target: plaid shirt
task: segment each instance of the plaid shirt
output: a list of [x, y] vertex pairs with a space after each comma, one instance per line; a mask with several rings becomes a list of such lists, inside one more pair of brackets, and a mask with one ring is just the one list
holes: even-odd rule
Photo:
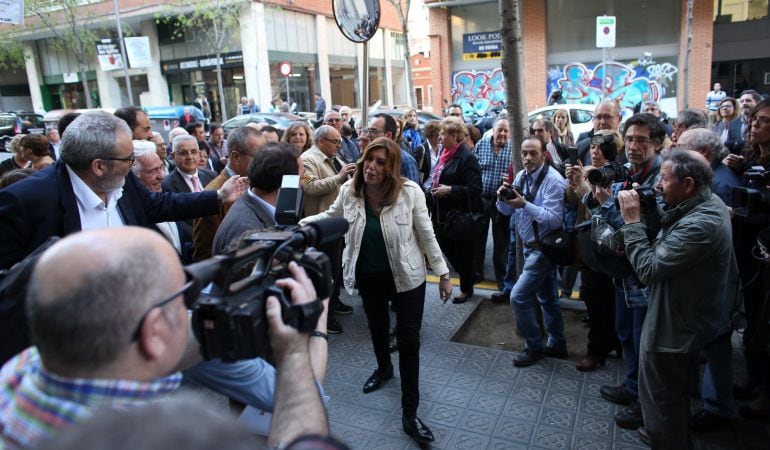
[[496, 197], [496, 192], [501, 183], [502, 176], [508, 174], [508, 168], [511, 163], [511, 140], [507, 141], [506, 146], [496, 154], [493, 150], [492, 140], [494, 136], [490, 136], [479, 141], [476, 145], [475, 150], [481, 170], [482, 178], [482, 197], [487, 198], [492, 198]]
[[65, 378], [47, 371], [42, 365], [38, 351], [35, 347], [31, 347], [6, 363], [0, 372], [0, 433], [2, 440], [0, 447], [16, 448], [33, 446], [58, 429], [88, 419], [99, 406], [120, 407], [154, 399], [175, 390], [181, 382], [181, 374], [178, 373], [149, 382], [126, 380]]

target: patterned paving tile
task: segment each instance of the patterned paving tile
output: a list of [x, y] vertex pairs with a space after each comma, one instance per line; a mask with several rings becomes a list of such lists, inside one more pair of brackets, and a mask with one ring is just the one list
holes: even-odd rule
[[449, 370], [437, 367], [429, 367], [421, 372], [421, 379], [431, 382], [445, 384], [452, 378], [453, 372]]
[[540, 424], [546, 425], [558, 428], [571, 430], [573, 427], [575, 419], [575, 413], [568, 410], [560, 409], [551, 409], [545, 408], [542, 412], [540, 418]]
[[453, 406], [464, 408], [468, 406], [473, 396], [473, 391], [458, 388], [451, 385], [444, 388], [439, 395], [439, 398], [435, 401]]
[[572, 437], [570, 432], [564, 430], [541, 426], [536, 429], [533, 438], [532, 445], [550, 449], [566, 449], [570, 448]]
[[496, 414], [468, 410], [465, 413], [460, 422], [459, 427], [476, 433], [481, 433], [487, 435], [491, 435], [493, 431], [500, 415]]
[[545, 388], [543, 387], [533, 385], [529, 385], [521, 383], [517, 383], [513, 390], [512, 398], [523, 401], [532, 402], [542, 402], [545, 394]]
[[483, 376], [459, 372], [456, 372], [451, 378], [448, 383], [451, 386], [461, 389], [469, 390], [471, 391], [476, 390], [484, 379]]
[[581, 413], [593, 416], [597, 416], [607, 418], [613, 417], [615, 409], [613, 404], [603, 399], [599, 399], [587, 397], [583, 397], [579, 409]]
[[355, 427], [371, 431], [375, 431], [379, 429], [385, 421], [388, 416], [387, 413], [366, 408], [361, 408], [347, 423]]
[[487, 446], [487, 450], [529, 450], [527, 445], [493, 437], [490, 441], [489, 445]]
[[335, 423], [336, 422], [330, 422], [331, 432], [334, 436], [344, 442], [353, 449], [358, 449], [365, 448], [365, 444], [370, 440], [371, 432], [353, 427], [348, 425]]
[[578, 405], [578, 394], [556, 391], [554, 392], [549, 392], [546, 398], [545, 403], [546, 405], [557, 408], [570, 409], [575, 410]]
[[478, 388], [479, 392], [487, 394], [493, 394], [499, 396], [507, 396], [511, 391], [515, 383], [495, 379], [485, 378], [481, 378]]
[[449, 449], [464, 450], [473, 450], [485, 448], [489, 442], [490, 439], [488, 435], [474, 433], [463, 429], [457, 429], [453, 434], [452, 438], [445, 448]]
[[602, 438], [611, 439], [613, 436], [613, 429], [615, 425], [612, 417], [602, 417], [583, 415], [578, 415], [575, 431], [586, 435], [591, 435]]
[[500, 417], [493, 433], [493, 436], [510, 441], [527, 444], [531, 441], [532, 435], [535, 428], [535, 424], [512, 418], [504, 417]]
[[600, 440], [594, 437], [588, 436], [578, 435], [574, 435], [573, 442], [571, 448], [575, 450], [609, 450], [613, 448], [612, 440]]
[[538, 419], [542, 405], [535, 403], [527, 403], [515, 398], [510, 398], [504, 407], [502, 414], [505, 416], [516, 419], [529, 421], [535, 423]]
[[502, 396], [480, 393], [476, 393], [468, 406], [468, 409], [496, 414], [500, 414], [504, 406], [505, 406], [506, 398]]
[[472, 374], [481, 375], [479, 376], [486, 374], [493, 362], [493, 360], [477, 359], [466, 359], [457, 369], [458, 371]]
[[365, 446], [364, 448], [372, 450], [399, 450], [413, 448], [414, 446], [413, 441], [405, 435], [403, 438], [393, 436], [374, 434]]
[[561, 391], [573, 393], [580, 393], [582, 386], [582, 380], [578, 378], [573, 378], [567, 377], [560, 375], [554, 375], [550, 380], [550, 385], [549, 390], [554, 391]]
[[427, 420], [450, 427], [456, 427], [459, 423], [465, 411], [463, 408], [452, 406], [441, 403], [437, 403], [428, 411]]

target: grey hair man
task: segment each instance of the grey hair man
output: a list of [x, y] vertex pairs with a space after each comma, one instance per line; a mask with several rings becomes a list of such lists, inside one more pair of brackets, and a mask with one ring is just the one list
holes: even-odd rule
[[671, 136], [671, 140], [675, 145], [678, 141], [678, 139], [685, 130], [696, 128], [708, 128], [708, 124], [709, 122], [708, 117], [705, 112], [699, 109], [687, 108], [682, 110], [678, 113], [673, 126], [673, 132]]
[[649, 438], [651, 448], [691, 449], [690, 422], [690, 396], [693, 387], [691, 373], [698, 369], [698, 355], [709, 344], [726, 336], [728, 360], [730, 353], [731, 311], [742, 302], [729, 214], [723, 202], [710, 190], [712, 171], [707, 160], [698, 152], [675, 149], [664, 154], [657, 190], [662, 192], [666, 210], [657, 239], [652, 244], [648, 238], [647, 225], [641, 221], [639, 196], [635, 190], [622, 191], [617, 195], [624, 224], [620, 230], [628, 259], [639, 278], [649, 289], [649, 304], [640, 339], [639, 398], [644, 419], [644, 432]]
[[578, 157], [586, 167], [591, 165], [590, 150], [591, 143], [590, 138], [596, 131], [605, 130], [618, 131], [620, 126], [621, 114], [620, 108], [616, 102], [612, 100], [608, 100], [598, 103], [594, 111], [594, 115], [592, 120], [593, 126], [592, 130], [579, 134], [576, 145], [578, 152]]
[[705, 128], [695, 128], [685, 131], [679, 138], [677, 144], [677, 148], [693, 150], [703, 155], [710, 163], [713, 173], [713, 179], [711, 185], [712, 192], [719, 196], [726, 205], [732, 206], [732, 188], [736, 186], [741, 186], [742, 182], [739, 176], [731, 169], [721, 162], [727, 152], [720, 139], [712, 130]]
[[[357, 160], [360, 153], [355, 143], [351, 139], [341, 136], [339, 155], [342, 160], [346, 163], [353, 163]], [[333, 110], [329, 110], [324, 117], [324, 124], [334, 127], [338, 132], [342, 133], [343, 121], [341, 114]]]

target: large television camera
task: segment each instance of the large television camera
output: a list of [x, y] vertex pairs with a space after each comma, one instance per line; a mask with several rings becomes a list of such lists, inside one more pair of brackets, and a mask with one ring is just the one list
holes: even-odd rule
[[761, 166], [753, 166], [744, 173], [748, 182], [746, 187], [733, 187], [732, 196], [734, 218], [739, 221], [752, 224], [761, 224], [770, 223], [770, 189], [767, 188], [770, 183], [770, 171], [765, 169]]
[[[280, 226], [247, 234], [242, 238], [238, 249], [185, 267], [199, 289], [211, 284], [211, 290], [186, 307], [192, 310], [192, 327], [205, 359], [219, 358], [227, 362], [264, 356], [269, 345], [267, 321], [265, 315], [266, 299], [274, 295], [280, 302], [284, 322], [303, 332], [311, 332], [315, 327], [323, 308], [322, 300], [329, 296], [332, 289], [332, 273], [328, 256], [312, 248], [341, 238], [348, 229], [348, 223], [344, 218], [322, 220], [303, 227], [291, 226]], [[303, 267], [312, 281], [318, 298], [312, 302], [301, 305], [292, 305], [288, 293], [274, 284], [277, 279], [289, 277], [288, 265], [292, 260]]]

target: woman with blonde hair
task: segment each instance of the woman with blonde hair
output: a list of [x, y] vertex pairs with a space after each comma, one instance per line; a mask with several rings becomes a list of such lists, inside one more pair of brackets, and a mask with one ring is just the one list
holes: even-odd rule
[[294, 147], [298, 155], [309, 149], [312, 145], [312, 141], [313, 131], [307, 123], [302, 121], [295, 121], [288, 126], [284, 132], [281, 140], [290, 144]]
[[344, 217], [351, 224], [345, 238], [346, 244], [343, 257], [344, 282], [347, 289], [358, 288], [367, 318], [378, 367], [363, 385], [363, 393], [373, 392], [394, 375], [389, 349], [389, 301], [397, 317], [396, 328], [402, 396], [402, 425], [405, 432], [421, 444], [435, 440], [432, 432], [417, 416], [419, 401], [419, 360], [420, 334], [425, 298], [426, 257], [434, 272], [440, 275], [439, 293], [444, 302], [451, 296], [452, 288], [448, 269], [435, 238], [428, 214], [423, 191], [416, 183], [400, 176], [401, 150], [392, 140], [382, 137], [374, 140], [367, 146], [356, 164], [353, 178], [342, 185], [335, 201], [325, 212], [302, 219], [301, 224], [332, 217]]
[[571, 128], [569, 117], [569, 112], [565, 109], [559, 109], [554, 113], [553, 120], [554, 125], [558, 133], [555, 137], [558, 142], [568, 147], [574, 147], [575, 143], [573, 134]]

